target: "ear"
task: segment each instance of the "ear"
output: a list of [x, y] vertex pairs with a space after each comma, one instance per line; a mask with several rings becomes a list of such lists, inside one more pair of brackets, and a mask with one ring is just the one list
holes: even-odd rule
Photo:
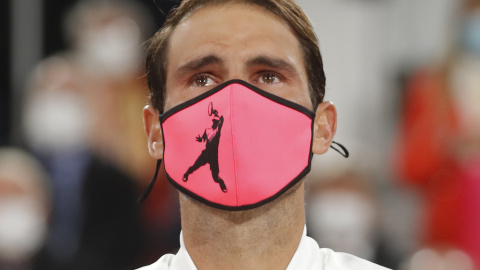
[[336, 131], [337, 119], [337, 114], [336, 109], [333, 103], [328, 101], [320, 103], [316, 111], [314, 122], [314, 131], [313, 137], [312, 152], [316, 154], [323, 154], [328, 150], [330, 146]]
[[147, 137], [148, 148], [151, 156], [156, 159], [163, 159], [163, 139], [159, 119], [159, 115], [157, 110], [151, 105], [146, 105], [143, 110], [143, 116], [144, 130]]

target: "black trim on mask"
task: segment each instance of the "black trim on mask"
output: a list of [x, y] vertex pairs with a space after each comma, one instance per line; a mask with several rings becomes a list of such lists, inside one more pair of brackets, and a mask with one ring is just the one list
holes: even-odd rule
[[[254, 204], [239, 206], [227, 206], [209, 201], [199, 196], [180, 185], [170, 177], [168, 173], [165, 171], [166, 177], [171, 184], [180, 191], [190, 197], [209, 206], [220, 209], [232, 211], [246, 210], [255, 208], [268, 203], [276, 199], [296, 184], [310, 172], [313, 155], [312, 149], [313, 145], [314, 129], [314, 123], [315, 113], [308, 109], [300, 105], [267, 92], [242, 80], [235, 79], [223, 83], [200, 95], [192, 99], [178, 105], [172, 108], [159, 116], [160, 126], [163, 135], [163, 127], [162, 122], [175, 113], [184, 109], [204, 99], [221, 90], [227, 86], [234, 83], [238, 83], [271, 100], [280, 104], [291, 108], [303, 113], [312, 119], [310, 150], [308, 165], [288, 184], [274, 195], [266, 199]], [[161, 163], [161, 158], [157, 162], [155, 171], [152, 179], [147, 187], [138, 200], [138, 203], [143, 203], [147, 198], [151, 191], [156, 180]], [[332, 143], [337, 145], [344, 151], [342, 152], [332, 145], [329, 146], [347, 159], [349, 156], [349, 151], [341, 144], [332, 140]], [[164, 138], [162, 135], [164, 151], [166, 146]]]
[[[229, 85], [237, 83], [246, 87], [258, 94], [277, 103], [295, 110], [304, 114], [311, 119], [312, 123], [311, 128], [311, 136], [310, 149], [312, 148], [313, 142], [314, 120], [315, 116], [314, 112], [294, 102], [287, 100], [265, 91], [242, 80], [235, 79], [223, 83], [196, 97], [172, 108], [167, 111], [159, 117], [160, 122], [162, 123], [172, 115], [201, 101], [222, 90]], [[313, 153], [310, 151], [308, 158], [308, 164], [297, 176], [278, 192], [270, 197], [254, 204], [238, 206], [228, 206], [212, 202], [196, 194], [179, 184], [165, 171], [166, 177], [173, 186], [183, 193], [192, 198], [209, 206], [220, 209], [232, 211], [246, 210], [255, 208], [268, 203], [279, 197], [306, 176], [310, 172]], [[164, 148], [168, 147], [164, 140], [163, 142]], [[163, 134], [163, 125], [161, 125], [162, 131]]]
[[226, 82], [222, 83], [217, 86], [198, 96], [185, 102], [175, 106], [162, 114], [159, 120], [162, 122], [172, 115], [200, 101], [209, 97], [215, 93], [223, 89], [228, 85], [237, 83], [242, 85], [263, 96], [271, 100], [280, 104], [296, 110], [304, 114], [310, 118], [314, 119], [316, 113], [294, 102], [287, 100], [265, 91], [242, 80], [237, 79], [233, 79]]
[[171, 178], [167, 172], [165, 171], [166, 177], [173, 186], [186, 195], [206, 205], [219, 209], [231, 211], [236, 211], [253, 209], [266, 204], [274, 200], [280, 196], [296, 184], [301, 180], [309, 173], [311, 169], [311, 165], [312, 155], [310, 155], [309, 161], [307, 167], [296, 177], [287, 185], [275, 194], [268, 198], [257, 203], [253, 204], [238, 206], [228, 206], [212, 202], [192, 192], [180, 185], [175, 181]]

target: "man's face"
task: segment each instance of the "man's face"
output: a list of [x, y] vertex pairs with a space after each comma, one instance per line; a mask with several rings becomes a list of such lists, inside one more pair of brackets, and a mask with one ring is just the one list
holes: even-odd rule
[[308, 79], [305, 69], [300, 44], [287, 25], [276, 16], [260, 7], [241, 4], [227, 4], [219, 6], [208, 6], [200, 9], [182, 21], [171, 34], [167, 58], [167, 73], [165, 111], [181, 103], [191, 99], [205, 92], [223, 82], [233, 79], [241, 79], [264, 90], [283, 98], [292, 101], [310, 109], [312, 108], [308, 87]]

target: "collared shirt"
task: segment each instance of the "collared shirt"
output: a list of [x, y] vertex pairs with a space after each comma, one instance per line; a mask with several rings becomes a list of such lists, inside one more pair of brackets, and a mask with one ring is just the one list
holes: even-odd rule
[[[388, 269], [352, 255], [346, 253], [336, 252], [326, 248], [320, 248], [314, 239], [307, 236], [305, 226], [300, 243], [286, 270], [361, 270], [388, 270]], [[137, 270], [197, 270], [196, 266], [186, 250], [183, 239], [183, 235], [181, 232], [180, 237], [180, 249], [176, 255], [171, 254], [167, 254], [163, 256], [157, 261], [151, 265], [143, 267]]]

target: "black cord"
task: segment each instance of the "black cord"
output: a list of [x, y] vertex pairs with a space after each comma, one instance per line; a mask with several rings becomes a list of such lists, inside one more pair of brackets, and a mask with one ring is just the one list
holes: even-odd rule
[[145, 201], [152, 190], [156, 180], [161, 163], [162, 159], [158, 159], [156, 165], [155, 173], [154, 174], [149, 184], [139, 198], [138, 197], [137, 203], [141, 204]]
[[[336, 151], [346, 158], [350, 157], [349, 156], [349, 152], [346, 148], [346, 147], [339, 143], [334, 141], [333, 140], [331, 146], [330, 144], [330, 148], [334, 149]], [[334, 144], [335, 144], [339, 146], [343, 151], [343, 152], [339, 150], [339, 149], [332, 145], [333, 143]]]

